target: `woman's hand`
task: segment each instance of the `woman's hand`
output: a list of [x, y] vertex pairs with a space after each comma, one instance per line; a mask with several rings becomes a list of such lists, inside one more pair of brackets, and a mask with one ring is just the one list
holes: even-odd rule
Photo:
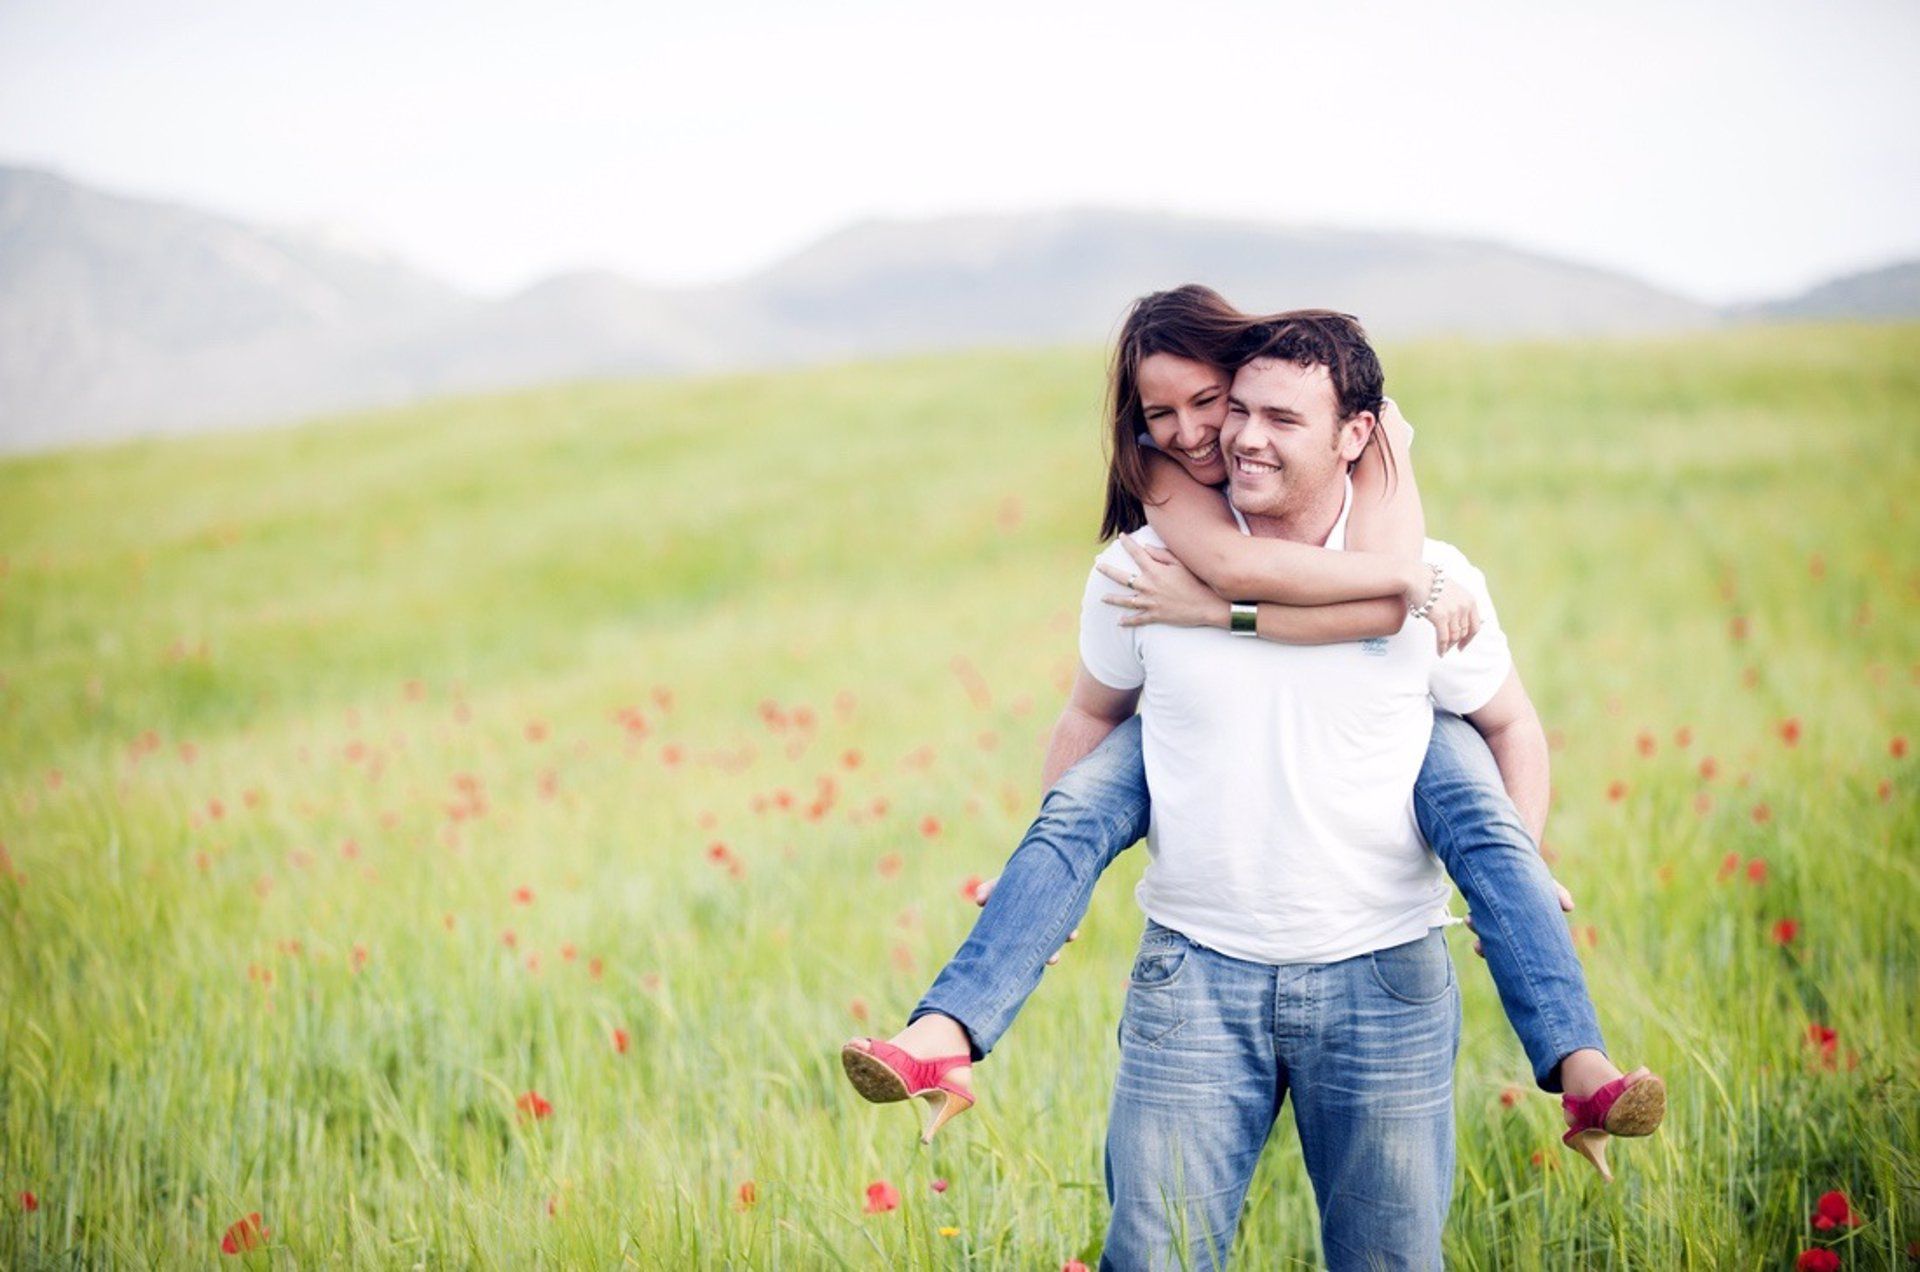
[[[1435, 629], [1437, 653], [1444, 656], [1451, 648], [1465, 648], [1477, 632], [1480, 622], [1474, 597], [1468, 589], [1454, 581], [1444, 588], [1425, 616]], [[1406, 600], [1410, 611], [1425, 603], [1430, 594], [1434, 575], [1432, 568], [1423, 564], [1415, 573], [1420, 583], [1407, 591]]]
[[[998, 875], [982, 882], [974, 889], [973, 898], [977, 906], [983, 907], [997, 884]], [[1045, 961], [1047, 966], [1052, 966], [1058, 963], [1065, 947], [1064, 946]], [[1066, 942], [1070, 943], [1078, 939], [1081, 934], [1079, 928], [1074, 928], [1066, 938]]]
[[1095, 564], [1104, 575], [1127, 588], [1126, 592], [1101, 598], [1107, 603], [1132, 611], [1119, 621], [1124, 628], [1156, 623], [1190, 627], [1228, 627], [1231, 607], [1166, 550], [1143, 547], [1129, 535], [1121, 535], [1120, 542], [1132, 558], [1135, 568], [1129, 572], [1101, 561]]

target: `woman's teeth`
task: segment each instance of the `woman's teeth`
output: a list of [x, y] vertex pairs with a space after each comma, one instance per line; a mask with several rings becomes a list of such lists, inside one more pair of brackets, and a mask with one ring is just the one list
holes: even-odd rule
[[1198, 464], [1209, 462], [1218, 455], [1218, 443], [1210, 443], [1204, 447], [1196, 449], [1189, 449], [1182, 451], [1191, 461]]

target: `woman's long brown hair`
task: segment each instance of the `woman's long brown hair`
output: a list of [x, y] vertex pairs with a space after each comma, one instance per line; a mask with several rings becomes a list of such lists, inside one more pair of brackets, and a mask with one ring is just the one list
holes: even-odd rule
[[1238, 311], [1210, 287], [1190, 284], [1143, 296], [1129, 310], [1117, 340], [1110, 366], [1107, 450], [1108, 480], [1100, 536], [1102, 541], [1140, 529], [1145, 523], [1143, 499], [1148, 487], [1145, 455], [1137, 437], [1146, 428], [1137, 384], [1140, 364], [1154, 354], [1164, 353], [1212, 366], [1231, 374], [1238, 347], [1257, 320]]

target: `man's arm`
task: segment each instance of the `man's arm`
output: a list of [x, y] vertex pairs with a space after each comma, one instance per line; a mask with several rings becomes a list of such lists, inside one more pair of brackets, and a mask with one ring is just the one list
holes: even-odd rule
[[1549, 752], [1543, 727], [1515, 668], [1487, 703], [1464, 717], [1482, 734], [1497, 763], [1505, 788], [1537, 846], [1543, 840], [1550, 795]]
[[1070, 696], [1054, 726], [1043, 768], [1043, 790], [1050, 790], [1065, 772], [1094, 750], [1106, 736], [1134, 713], [1140, 690], [1116, 690], [1095, 678], [1082, 662], [1079, 667]]

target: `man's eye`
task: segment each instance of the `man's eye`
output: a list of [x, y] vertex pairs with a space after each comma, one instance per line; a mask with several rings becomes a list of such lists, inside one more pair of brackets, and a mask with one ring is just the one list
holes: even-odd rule
[[1247, 412], [1245, 407], [1238, 405], [1230, 404], [1228, 410], [1229, 415], [1244, 416]]

